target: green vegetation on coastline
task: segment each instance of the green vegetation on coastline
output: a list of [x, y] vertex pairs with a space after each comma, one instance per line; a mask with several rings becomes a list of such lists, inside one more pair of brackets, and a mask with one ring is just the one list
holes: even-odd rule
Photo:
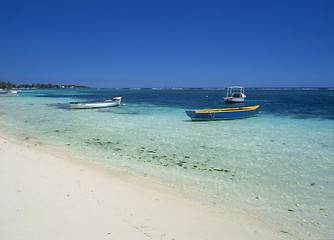
[[48, 83], [50, 84], [42, 84], [38, 83], [29, 85], [30, 84], [22, 84], [18, 85], [8, 82], [0, 81], [0, 89], [55, 89], [74, 88], [90, 88], [86, 86], [70, 85], [55, 85]]

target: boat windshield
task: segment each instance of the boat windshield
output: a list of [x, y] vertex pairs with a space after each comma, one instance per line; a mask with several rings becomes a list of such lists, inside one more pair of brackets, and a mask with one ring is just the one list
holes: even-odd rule
[[238, 98], [243, 97], [242, 94], [243, 93], [234, 93], [233, 92], [232, 97]]

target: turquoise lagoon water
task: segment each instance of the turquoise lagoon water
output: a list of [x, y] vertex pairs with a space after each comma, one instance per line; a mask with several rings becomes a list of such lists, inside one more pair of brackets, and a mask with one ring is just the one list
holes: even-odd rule
[[[9, 132], [24, 141], [59, 147], [67, 152], [80, 155], [107, 168], [111, 166], [166, 183], [202, 196], [206, 196], [205, 200], [217, 206], [236, 209], [278, 226], [283, 237], [294, 239], [333, 239], [334, 233], [334, 135], [333, 90], [247, 90], [247, 98], [245, 105], [260, 104], [260, 113], [258, 117], [236, 120], [205, 122], [191, 122], [184, 112], [190, 109], [217, 108], [232, 106], [223, 103], [222, 99], [226, 90], [192, 89], [183, 90], [153, 89], [88, 89], [82, 90], [72, 89], [70, 90], [23, 90], [19, 97], [0, 98], [0, 121], [2, 132]], [[115, 96], [123, 96], [122, 106], [116, 108], [81, 110], [70, 109], [68, 102], [73, 101], [103, 99]]]

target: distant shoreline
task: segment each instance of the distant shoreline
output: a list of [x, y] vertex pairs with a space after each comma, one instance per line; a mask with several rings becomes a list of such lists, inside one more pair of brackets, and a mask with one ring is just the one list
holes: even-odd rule
[[[226, 87], [169, 87], [142, 87], [144, 88], [136, 87], [123, 87], [119, 88], [115, 87], [116, 88], [110, 87], [92, 87], [76, 85], [64, 85], [42, 84], [30, 84], [32, 85], [26, 84], [17, 85], [10, 83], [0, 82], [0, 90], [32, 90], [55, 89], [112, 89], [145, 90], [225, 90], [228, 88]], [[320, 90], [325, 90], [334, 91], [334, 87], [245, 87], [246, 90], [268, 90], [272, 91], [279, 90], [293, 90], [297, 91], [297, 90], [301, 91]]]
[[0, 89], [13, 89], [17, 90], [30, 89], [66, 89], [85, 88], [83, 89], [89, 88], [88, 86], [70, 85], [55, 85], [50, 83], [46, 84], [37, 83], [31, 84], [22, 84], [18, 85], [8, 82], [0, 81]]
[[[207, 87], [200, 88], [196, 87], [192, 88], [188, 87], [181, 88], [183, 87], [168, 87], [154, 88], [156, 87], [149, 88], [143, 87], [145, 88], [134, 88], [130, 87], [126, 88], [115, 88], [109, 87], [111, 88], [105, 87], [106, 88], [98, 87], [88, 87], [91, 89], [111, 89], [140, 90], [227, 90], [227, 87], [211, 87], [205, 88]], [[287, 87], [245, 87], [246, 90], [299, 90], [303, 91], [312, 90], [325, 90], [334, 91], [334, 87], [297, 87], [293, 88]]]

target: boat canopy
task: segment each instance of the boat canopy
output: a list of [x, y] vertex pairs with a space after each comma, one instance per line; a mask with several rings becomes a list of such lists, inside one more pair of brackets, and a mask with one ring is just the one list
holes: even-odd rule
[[241, 86], [232, 86], [227, 88], [227, 97], [244, 97], [245, 88]]

